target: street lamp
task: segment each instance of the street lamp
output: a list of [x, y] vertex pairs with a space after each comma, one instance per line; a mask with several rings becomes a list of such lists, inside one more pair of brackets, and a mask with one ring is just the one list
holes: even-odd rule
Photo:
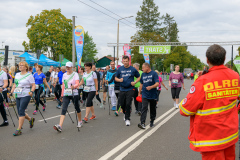
[[118, 20], [118, 24], [117, 37], [117, 65], [118, 67], [118, 62], [119, 56], [118, 58], [119, 46], [119, 22], [120, 20], [133, 17], [134, 16], [128, 16], [130, 17], [125, 17]]

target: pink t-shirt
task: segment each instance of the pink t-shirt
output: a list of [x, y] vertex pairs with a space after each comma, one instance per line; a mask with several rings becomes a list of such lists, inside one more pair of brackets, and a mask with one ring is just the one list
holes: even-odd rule
[[[64, 93], [65, 88], [71, 88], [71, 84], [72, 85], [74, 86], [76, 83], [77, 80], [79, 83], [79, 77], [77, 73], [75, 72], [71, 73], [73, 74], [68, 75], [67, 72], [63, 74], [62, 82], [64, 82], [62, 84], [64, 85], [63, 92]], [[76, 89], [73, 90], [74, 95], [78, 95], [78, 90]], [[68, 81], [68, 82], [66, 87], [64, 81]], [[72, 77], [71, 79], [69, 78]]]
[[161, 85], [162, 79], [159, 75], [159, 86], [158, 90], [161, 90]]

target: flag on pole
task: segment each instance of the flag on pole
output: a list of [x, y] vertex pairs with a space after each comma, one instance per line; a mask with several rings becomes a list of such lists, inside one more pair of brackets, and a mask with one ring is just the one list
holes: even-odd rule
[[124, 55], [128, 56], [129, 58], [129, 65], [131, 65], [131, 47], [127, 44], [126, 43], [123, 47]]
[[[75, 45], [77, 58], [78, 70], [79, 70], [81, 66], [81, 62], [83, 50], [84, 40], [84, 30], [82, 26], [79, 25], [75, 27], [74, 32]], [[74, 63], [73, 65], [75, 65]]]
[[150, 64], [150, 59], [149, 54], [143, 54], [145, 62], [149, 64]]

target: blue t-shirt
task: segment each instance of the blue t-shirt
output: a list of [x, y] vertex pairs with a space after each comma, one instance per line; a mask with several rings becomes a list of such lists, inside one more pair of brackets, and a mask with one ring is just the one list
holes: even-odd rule
[[35, 73], [33, 76], [35, 80], [35, 84], [40, 85], [38, 84], [43, 84], [43, 78], [46, 78], [44, 74], [42, 72], [39, 76], [38, 73]]
[[133, 89], [135, 87], [131, 85], [131, 82], [134, 82], [134, 77], [138, 78], [139, 76], [140, 78], [140, 75], [138, 71], [133, 67], [131, 66], [127, 68], [124, 67], [124, 66], [120, 66], [115, 75], [115, 77], [119, 78], [119, 79], [123, 78], [123, 82], [120, 83], [120, 91], [128, 91]]
[[58, 74], [59, 82], [60, 85], [62, 85], [62, 80], [63, 74], [66, 72], [63, 73], [61, 70]]
[[34, 67], [33, 69], [33, 73], [35, 73], [36, 72], [36, 68]]
[[148, 73], [142, 73], [141, 80], [140, 78], [140, 83], [143, 84], [142, 89], [142, 98], [151, 99], [157, 99], [157, 88], [154, 88], [148, 91], [146, 88], [146, 87], [154, 85], [157, 82], [159, 82], [159, 79], [157, 73], [155, 71], [151, 71]]

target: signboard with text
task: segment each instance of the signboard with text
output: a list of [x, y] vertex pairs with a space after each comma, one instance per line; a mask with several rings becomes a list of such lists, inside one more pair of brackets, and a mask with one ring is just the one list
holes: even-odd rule
[[171, 50], [171, 46], [139, 46], [139, 53], [144, 54], [169, 54]]

